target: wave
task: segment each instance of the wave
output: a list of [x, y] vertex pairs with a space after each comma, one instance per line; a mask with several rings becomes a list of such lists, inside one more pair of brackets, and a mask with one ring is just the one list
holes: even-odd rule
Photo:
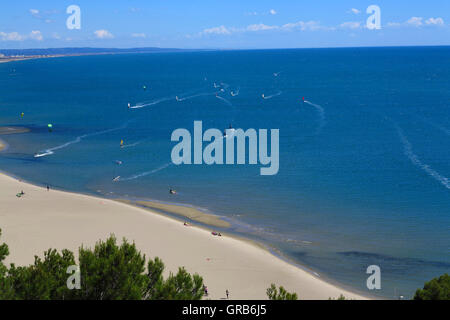
[[317, 129], [316, 130], [316, 134], [319, 134], [322, 130], [325, 124], [325, 111], [323, 107], [317, 104], [311, 103], [310, 101], [304, 100], [304, 104], [305, 103], [312, 106], [313, 107], [317, 110], [319, 117], [319, 125]]
[[155, 169], [137, 174], [133, 175], [129, 177], [124, 178], [118, 177], [119, 178], [115, 181], [127, 181], [132, 180], [149, 175], [155, 173], [164, 169], [170, 166], [171, 164], [172, 163], [167, 163]]
[[423, 163], [417, 155], [413, 151], [412, 145], [404, 134], [400, 127], [396, 125], [396, 128], [399, 136], [404, 148], [404, 153], [413, 164], [425, 172], [439, 182], [448, 189], [450, 189], [450, 180], [433, 169], [430, 165]]
[[267, 96], [266, 97], [263, 93], [262, 98], [268, 100], [266, 99], [270, 99], [273, 98], [282, 94], [282, 91], [278, 91], [277, 93]]
[[53, 155], [57, 149], [58, 150], [59, 150], [67, 147], [73, 144], [74, 144], [78, 143], [82, 141], [82, 139], [107, 133], [123, 129], [127, 127], [130, 121], [126, 121], [122, 126], [115, 128], [105, 130], [87, 134], [82, 135], [75, 138], [75, 139], [65, 143], [52, 148], [47, 149], [40, 151], [34, 155], [35, 158], [46, 157], [44, 156]]
[[152, 102], [145, 102], [139, 103], [134, 106], [131, 106], [130, 109], [136, 109], [143, 108], [149, 106], [158, 104], [165, 101], [171, 100], [175, 97], [171, 96], [170, 97], [166, 97], [151, 101]]

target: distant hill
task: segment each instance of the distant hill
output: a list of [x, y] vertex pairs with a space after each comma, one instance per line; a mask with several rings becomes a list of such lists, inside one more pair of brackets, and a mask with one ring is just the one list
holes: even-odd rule
[[172, 48], [159, 48], [155, 47], [133, 48], [122, 49], [116, 48], [99, 48], [83, 47], [81, 48], [57, 48], [35, 49], [0, 49], [0, 54], [4, 54], [6, 56], [24, 55], [25, 56], [48, 55], [63, 55], [94, 54], [117, 53], [145, 53], [168, 52], [195, 51], [193, 50], [180, 49]]

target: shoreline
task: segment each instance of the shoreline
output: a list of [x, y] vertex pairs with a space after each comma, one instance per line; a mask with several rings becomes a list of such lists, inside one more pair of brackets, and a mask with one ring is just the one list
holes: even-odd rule
[[[0, 136], [5, 135], [17, 134], [30, 132], [32, 130], [26, 127], [18, 127], [4, 126], [0, 126]], [[0, 137], [0, 152], [5, 151], [8, 147], [8, 143], [2, 139]]]
[[0, 152], [1, 152], [7, 149], [7, 143], [4, 141], [0, 139]]
[[[197, 272], [203, 276], [208, 287], [213, 289], [222, 285], [225, 278], [230, 284], [228, 289], [233, 293], [235, 299], [265, 299], [265, 290], [273, 282], [299, 294], [299, 299], [320, 299], [337, 298], [341, 293], [348, 298], [359, 299], [371, 299], [366, 296], [344, 289], [313, 275], [304, 269], [287, 261], [271, 252], [267, 247], [250, 239], [243, 239], [226, 233], [221, 237], [213, 237], [206, 227], [194, 225], [185, 228], [180, 220], [155, 211], [114, 200], [65, 191], [55, 190], [47, 192], [44, 188], [19, 180], [0, 171], [0, 190], [3, 189], [0, 199], [12, 212], [0, 210], [2, 221], [3, 236], [0, 242], [9, 244], [11, 253], [7, 260], [18, 264], [31, 263], [35, 253], [41, 255], [44, 250], [53, 247], [59, 250], [65, 248], [75, 251], [81, 244], [92, 246], [100, 239], [104, 239], [113, 232], [120, 240], [125, 230], [133, 224], [126, 237], [129, 241], [135, 241], [138, 249], [150, 257], [149, 252], [160, 251], [157, 256], [161, 257], [170, 271], [175, 271], [178, 266], [186, 266], [189, 272]], [[98, 219], [94, 229], [82, 235], [76, 235], [77, 240], [66, 236], [74, 231], [67, 224], [74, 220], [85, 227], [94, 220], [93, 215]], [[20, 208], [16, 201], [27, 202], [29, 193], [24, 189], [31, 189], [34, 197], [42, 205], [46, 202], [46, 211], [34, 212], [35, 206]], [[160, 246], [172, 241], [169, 231], [154, 226], [155, 222], [171, 229], [175, 228], [182, 238], [187, 237], [168, 246], [162, 252]], [[206, 259], [212, 265], [215, 260], [221, 261], [226, 266], [215, 266], [211, 268], [197, 260], [203, 249], [216, 258]], [[6, 189], [11, 197], [17, 190], [8, 188], [7, 184], [20, 185], [25, 192], [24, 199], [5, 198]], [[155, 243], [150, 244], [142, 239], [152, 237], [145, 232], [134, 230], [147, 227], [160, 234]], [[47, 221], [49, 225], [29, 226], [20, 213], [25, 210], [27, 217], [41, 221]], [[24, 248], [24, 240], [32, 240], [33, 254], [31, 248], [25, 249], [31, 254], [17, 253], [18, 248]], [[102, 218], [109, 217], [109, 212], [114, 212], [116, 224]], [[83, 208], [90, 213], [82, 212], [77, 218], [76, 208]], [[194, 263], [189, 255], [185, 256], [185, 250], [197, 257]], [[262, 275], [256, 283], [247, 281]], [[26, 224], [28, 232], [19, 232]], [[200, 250], [190, 251], [190, 244]], [[69, 214], [60, 214], [60, 210], [69, 211]], [[58, 201], [54, 202], [48, 196], [56, 197]], [[211, 299], [219, 299], [219, 296], [211, 295]], [[111, 209], [104, 213], [104, 207]], [[111, 228], [105, 228], [105, 224], [109, 224]], [[72, 203], [70, 207], [66, 206], [67, 202]], [[177, 258], [181, 254], [185, 259]], [[140, 242], [147, 244], [141, 247]], [[64, 247], [63, 243], [71, 244]], [[146, 221], [141, 221], [144, 216]]]

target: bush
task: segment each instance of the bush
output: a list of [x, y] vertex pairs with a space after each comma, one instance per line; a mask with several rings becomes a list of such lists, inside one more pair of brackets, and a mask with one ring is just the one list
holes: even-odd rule
[[197, 274], [191, 275], [183, 268], [179, 268], [178, 273], [169, 275], [167, 279], [163, 279], [164, 263], [158, 258], [148, 261], [146, 269], [146, 258], [136, 248], [134, 244], [130, 244], [124, 238], [121, 246], [117, 245], [115, 236], [111, 235], [105, 242], [99, 241], [93, 249], [80, 247], [78, 264], [80, 272], [81, 288], [70, 290], [67, 285], [67, 280], [71, 274], [67, 272], [68, 267], [76, 264], [74, 254], [68, 250], [64, 250], [60, 253], [56, 250], [50, 249], [44, 253], [43, 259], [36, 256], [33, 265], [21, 267], [17, 267], [13, 264], [8, 268], [2, 263], [9, 253], [8, 247], [5, 243], [0, 246], [0, 299], [67, 300], [73, 299], [80, 300], [156, 300], [200, 300], [203, 296], [203, 279]]
[[450, 300], [450, 277], [447, 273], [437, 278], [435, 278], [430, 281], [425, 283], [423, 289], [418, 289], [415, 294], [414, 300]]
[[290, 293], [285, 290], [284, 287], [280, 286], [278, 290], [275, 285], [276, 284], [271, 284], [271, 287], [268, 288], [266, 292], [267, 296], [268, 296], [269, 300], [298, 300], [297, 294], [295, 293]]

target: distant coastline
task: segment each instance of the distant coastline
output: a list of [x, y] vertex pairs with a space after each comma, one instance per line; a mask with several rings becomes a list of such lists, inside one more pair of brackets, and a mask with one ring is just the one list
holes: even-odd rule
[[172, 48], [158, 48], [154, 47], [134, 48], [125, 49], [113, 48], [97, 48], [83, 47], [81, 48], [58, 48], [36, 49], [0, 49], [0, 63], [28, 60], [32, 59], [51, 58], [59, 57], [78, 56], [106, 55], [119, 54], [148, 53], [161, 53], [180, 52], [203, 51], [203, 50], [180, 49]]

